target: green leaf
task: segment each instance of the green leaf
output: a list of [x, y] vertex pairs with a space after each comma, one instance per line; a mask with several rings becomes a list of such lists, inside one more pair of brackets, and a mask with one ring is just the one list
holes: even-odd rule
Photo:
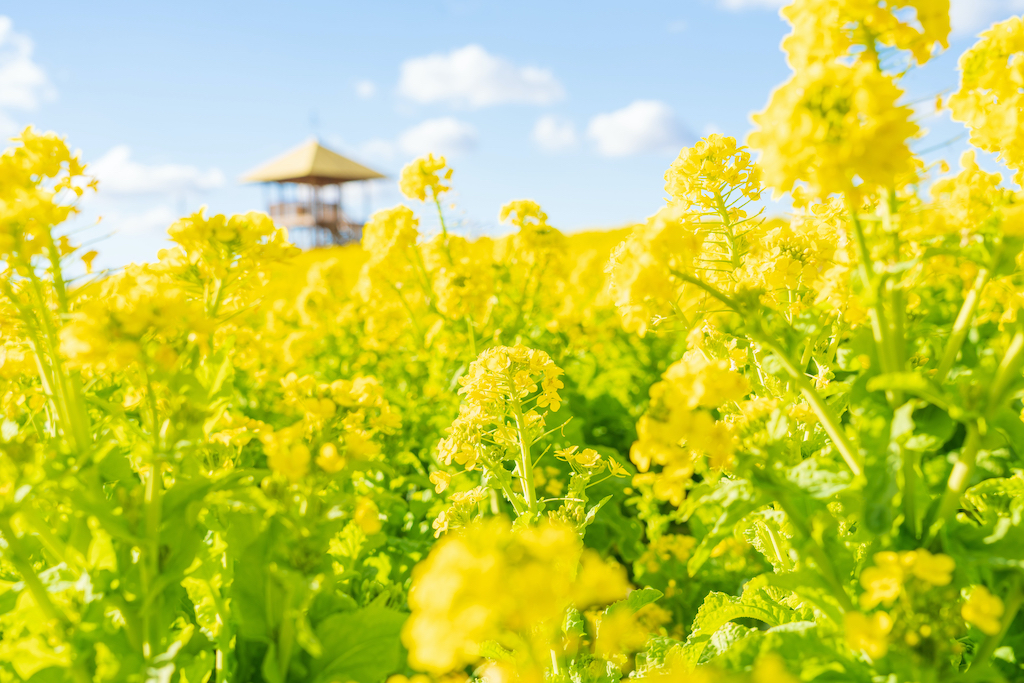
[[[925, 453], [937, 451], [951, 439], [958, 425], [945, 411], [933, 405], [923, 404], [917, 401], [908, 402], [905, 406], [911, 406], [910, 413], [905, 419], [909, 421], [909, 425], [905, 425], [906, 431], [899, 435], [905, 448], [912, 451]], [[901, 417], [904, 407], [897, 410], [897, 415]], [[894, 421], [894, 439], [896, 435], [896, 426]], [[1020, 424], [1019, 418], [1015, 415], [1016, 422]]]
[[377, 683], [389, 674], [402, 668], [402, 649], [399, 636], [407, 615], [378, 605], [371, 605], [354, 612], [334, 614], [317, 625], [316, 634], [322, 646], [324, 655], [312, 663], [313, 683], [329, 683], [336, 680], [363, 683]]
[[595, 519], [597, 514], [601, 508], [613, 498], [613, 495], [607, 495], [591, 508], [586, 515], [583, 526], [589, 526]]
[[659, 590], [649, 587], [634, 590], [629, 593], [625, 601], [626, 603], [634, 613], [646, 606], [655, 602], [665, 595]]
[[919, 398], [947, 411], [954, 407], [950, 397], [946, 396], [939, 387], [921, 374], [913, 372], [899, 372], [879, 375], [868, 380], [866, 389], [870, 392], [881, 391], [901, 391]]
[[834, 463], [823, 462], [817, 458], [810, 458], [789, 469], [786, 474], [787, 480], [816, 499], [831, 499], [837, 494], [849, 487], [852, 481], [852, 476], [846, 467], [841, 469]]
[[696, 665], [713, 635], [728, 623], [740, 618], [753, 618], [771, 627], [800, 620], [802, 616], [790, 607], [784, 606], [772, 599], [764, 588], [765, 580], [755, 580], [750, 581], [740, 597], [731, 596], [718, 592], [711, 592], [705, 598], [693, 622], [690, 634], [683, 649], [683, 660], [691, 665]]
[[722, 479], [710, 493], [699, 500], [690, 500], [691, 510], [695, 510], [695, 506], [706, 503], [718, 503], [724, 507], [724, 511], [717, 519], [714, 527], [703, 537], [687, 563], [687, 571], [690, 576], [695, 576], [700, 567], [709, 559], [712, 551], [721, 541], [733, 534], [734, 528], [742, 519], [768, 502], [763, 492], [756, 492], [749, 481]]

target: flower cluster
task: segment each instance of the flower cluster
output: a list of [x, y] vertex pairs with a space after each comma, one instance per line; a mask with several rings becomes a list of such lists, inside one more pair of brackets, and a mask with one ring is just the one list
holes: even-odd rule
[[1024, 96], [1019, 85], [1024, 74], [1024, 17], [1012, 17], [982, 32], [979, 42], [962, 55], [960, 60], [961, 76], [960, 88], [947, 100], [953, 119], [964, 123], [969, 127], [971, 143], [983, 150], [995, 153], [1011, 168], [1017, 171], [1014, 178], [1018, 185], [1024, 184], [1024, 134], [1017, 123], [1020, 111], [1024, 105]]
[[[699, 351], [693, 351], [667, 369], [662, 380], [651, 388], [651, 406], [637, 424], [638, 439], [630, 450], [630, 458], [640, 472], [634, 480], [639, 484], [651, 484], [656, 497], [676, 505], [681, 504], [701, 456], [706, 456], [709, 467], [720, 469], [728, 465], [734, 449], [734, 439], [729, 423], [716, 418], [715, 412], [727, 404], [739, 402], [751, 389], [744, 375], [730, 369], [729, 360], [708, 361]], [[660, 472], [650, 472], [651, 465], [660, 465]]]
[[793, 26], [793, 31], [782, 42], [792, 68], [799, 70], [817, 62], [830, 62], [850, 55], [859, 60], [877, 60], [880, 46], [910, 51], [917, 64], [925, 64], [939, 48], [947, 48], [950, 29], [949, 0], [796, 0], [782, 9], [782, 14]]
[[[761, 196], [760, 168], [752, 162], [749, 152], [738, 146], [734, 138], [717, 134], [712, 134], [700, 140], [692, 147], [684, 148], [665, 174], [666, 185], [665, 189], [672, 201], [682, 203], [687, 209], [715, 215], [728, 210], [735, 200], [734, 194], [746, 200], [757, 201]], [[742, 218], [734, 208], [732, 217], [734, 221]]]
[[423, 201], [430, 199], [435, 200], [442, 194], [448, 191], [451, 187], [447, 182], [451, 179], [452, 169], [447, 167], [446, 161], [443, 156], [435, 158], [432, 153], [426, 157], [418, 158], [403, 168], [399, 180], [399, 188], [406, 197]]
[[201, 309], [180, 285], [158, 269], [148, 266], [132, 266], [98, 284], [99, 291], [78, 306], [70, 322], [61, 332], [62, 350], [73, 363], [91, 367], [99, 372], [122, 370], [136, 361], [147, 359], [167, 371], [173, 364], [188, 343], [205, 343], [211, 330]]
[[[877, 553], [873, 556], [874, 564], [861, 571], [860, 584], [864, 590], [859, 599], [861, 610], [847, 613], [844, 623], [847, 645], [855, 652], [862, 652], [872, 659], [878, 659], [886, 655], [893, 640], [900, 640], [925, 655], [937, 649], [948, 648], [948, 638], [955, 633], [955, 624], [939, 625], [935, 618], [939, 615], [946, 616], [950, 609], [943, 596], [953, 597], [948, 590], [942, 590], [951, 584], [956, 564], [952, 558], [943, 554], [933, 554], [922, 548], [916, 550], [899, 552], [887, 551]], [[878, 607], [886, 608], [868, 613]]]
[[913, 172], [916, 166], [907, 141], [920, 130], [913, 121], [911, 108], [897, 104], [903, 93], [887, 75], [881, 73], [871, 64], [814, 63], [802, 69], [774, 92], [765, 110], [752, 116], [757, 129], [749, 135], [749, 144], [760, 152], [765, 182], [779, 193], [791, 191], [800, 182], [811, 196], [824, 198], [832, 194], [889, 186], [899, 177]]
[[574, 530], [548, 523], [535, 527], [513, 527], [503, 518], [494, 518], [466, 526], [460, 533], [447, 536], [416, 569], [409, 600], [412, 613], [403, 631], [403, 640], [410, 652], [410, 662], [416, 667], [438, 675], [480, 661], [489, 645], [510, 653], [506, 661], [523, 680], [542, 680], [544, 667], [550, 661], [552, 648], [562, 649], [559, 627], [569, 607], [581, 610], [596, 605], [604, 605], [623, 598], [630, 589], [623, 568], [602, 560], [593, 550], [584, 550]]
[[75, 204], [66, 200], [68, 193], [75, 198], [81, 197], [86, 189], [95, 189], [96, 181], [85, 177], [85, 168], [77, 155], [72, 154], [64, 141], [53, 133], [40, 134], [28, 127], [14, 140], [17, 144], [0, 155], [0, 256], [9, 266], [24, 269], [34, 256], [45, 254], [56, 260], [65, 255], [51, 233], [52, 229], [77, 211]]
[[464, 398], [459, 415], [450, 428], [450, 436], [438, 444], [439, 458], [446, 464], [456, 463], [468, 469], [474, 469], [480, 460], [496, 461], [519, 456], [523, 435], [532, 442], [544, 426], [543, 409], [557, 411], [561, 403], [558, 391], [563, 385], [559, 378], [562, 372], [543, 351], [518, 347], [495, 347], [484, 352], [471, 364], [465, 376], [459, 379], [459, 392]]

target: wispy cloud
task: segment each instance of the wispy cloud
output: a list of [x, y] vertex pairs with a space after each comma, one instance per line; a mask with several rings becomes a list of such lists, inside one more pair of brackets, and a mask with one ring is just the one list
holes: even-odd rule
[[34, 45], [31, 39], [15, 31], [12, 20], [6, 16], [0, 16], [0, 134], [10, 134], [16, 132], [19, 125], [10, 110], [30, 111], [37, 108], [40, 103], [55, 96], [56, 92], [42, 67], [33, 60]]
[[790, 0], [718, 0], [720, 5], [724, 8], [733, 11], [737, 11], [750, 9], [777, 10], [790, 2]]
[[131, 149], [126, 145], [120, 145], [111, 149], [101, 158], [89, 166], [90, 172], [98, 178], [103, 193], [126, 195], [137, 194], [176, 193], [211, 190], [224, 186], [224, 173], [215, 167], [204, 171], [194, 166], [181, 164], [168, 164], [146, 165], [133, 160]]
[[966, 36], [974, 34], [987, 27], [994, 22], [1003, 20], [1020, 13], [1024, 8], [1024, 0], [951, 0], [950, 9], [950, 14], [952, 29], [954, 36]]
[[624, 108], [595, 116], [589, 123], [587, 134], [596, 143], [598, 152], [603, 156], [620, 157], [652, 152], [676, 151], [683, 143], [685, 137], [683, 128], [668, 105], [657, 100], [637, 100]]
[[532, 132], [532, 137], [535, 143], [543, 150], [549, 152], [558, 152], [567, 150], [577, 146], [577, 135], [575, 126], [571, 121], [552, 115], [544, 115], [536, 123]]
[[420, 155], [428, 153], [455, 154], [472, 151], [478, 143], [477, 131], [472, 125], [452, 117], [444, 117], [427, 120], [403, 132], [398, 139], [398, 148], [407, 155]]
[[376, 95], [377, 89], [376, 85], [373, 81], [367, 80], [359, 80], [355, 86], [356, 95], [362, 99], [371, 99]]
[[436, 54], [409, 59], [402, 64], [398, 89], [399, 95], [419, 103], [446, 103], [477, 108], [506, 103], [548, 104], [564, 97], [564, 88], [550, 70], [531, 66], [518, 66], [503, 58], [492, 55], [479, 45], [469, 45], [446, 54]]

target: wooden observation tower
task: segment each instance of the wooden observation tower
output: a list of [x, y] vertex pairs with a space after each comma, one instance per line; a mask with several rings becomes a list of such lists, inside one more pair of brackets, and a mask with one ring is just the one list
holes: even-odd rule
[[383, 174], [361, 165], [323, 146], [314, 138], [247, 173], [242, 178], [243, 182], [265, 184], [277, 187], [277, 200], [273, 199], [273, 189], [268, 204], [268, 212], [276, 224], [288, 227], [296, 243], [308, 247], [315, 247], [349, 243], [361, 240], [362, 224], [352, 221], [343, 213], [341, 185], [348, 182], [385, 178]]

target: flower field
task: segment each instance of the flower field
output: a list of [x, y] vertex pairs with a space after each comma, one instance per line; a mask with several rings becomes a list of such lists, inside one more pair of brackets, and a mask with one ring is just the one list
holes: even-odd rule
[[[961, 83], [942, 105], [970, 130], [970, 144], [1009, 167], [1013, 182], [981, 169], [970, 150], [957, 170], [923, 163], [912, 148], [920, 132], [900, 79], [948, 45], [948, 0], [796, 0], [782, 11], [794, 28], [783, 44], [794, 73], [756, 116], [747, 144], [713, 134], [682, 151], [665, 174], [666, 203], [644, 223], [616, 232], [563, 235], [533, 200], [511, 201], [499, 212], [511, 235], [468, 241], [445, 223], [456, 172], [432, 154], [405, 167], [399, 186], [410, 202], [372, 215], [358, 246], [300, 252], [265, 214], [185, 216], [168, 229], [172, 244], [152, 263], [88, 275], [96, 253], [74, 245], [63, 227], [84, 194], [102, 190], [60, 137], [27, 129], [0, 160], [0, 683], [251, 683], [736, 681], [740, 683], [1005, 681], [1024, 680], [1024, 405], [1024, 127], [1024, 18], [996, 24], [961, 59]], [[772, 193], [791, 197], [793, 210], [779, 218], [758, 207]], [[439, 218], [439, 234], [421, 233], [420, 215]]]

